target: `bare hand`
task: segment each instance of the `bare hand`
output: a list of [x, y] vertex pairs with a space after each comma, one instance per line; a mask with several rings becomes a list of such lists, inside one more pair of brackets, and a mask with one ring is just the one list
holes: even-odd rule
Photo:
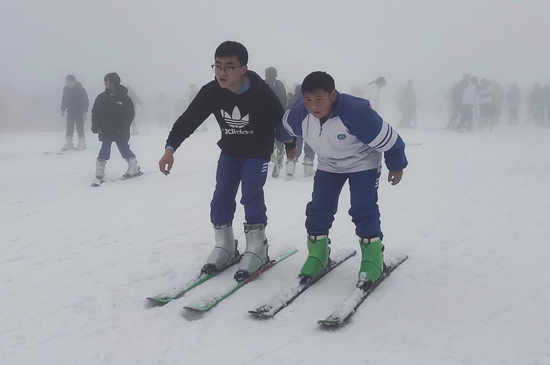
[[388, 182], [392, 183], [390, 184], [392, 185], [396, 185], [401, 181], [403, 174], [403, 170], [399, 170], [397, 171], [389, 171], [388, 176]]
[[98, 128], [97, 131], [98, 134], [102, 134], [102, 132], [101, 128]]
[[170, 171], [174, 162], [173, 151], [169, 149], [167, 149], [162, 157], [159, 162], [159, 168], [161, 172], [165, 175], [171, 174], [170, 173]]

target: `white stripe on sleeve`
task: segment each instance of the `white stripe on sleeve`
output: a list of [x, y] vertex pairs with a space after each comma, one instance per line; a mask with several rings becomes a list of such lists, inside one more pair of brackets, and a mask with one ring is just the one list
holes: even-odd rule
[[371, 147], [384, 152], [390, 149], [395, 143], [397, 139], [397, 133], [395, 133], [393, 129], [387, 122], [383, 121], [382, 127], [377, 137], [368, 145]]

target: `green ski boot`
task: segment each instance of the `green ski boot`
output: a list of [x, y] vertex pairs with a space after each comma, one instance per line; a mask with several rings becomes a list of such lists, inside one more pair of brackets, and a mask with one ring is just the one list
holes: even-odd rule
[[329, 246], [330, 241], [327, 235], [318, 235], [320, 236], [309, 235], [307, 240], [308, 256], [300, 272], [302, 276], [313, 278], [317, 276], [328, 264], [330, 251]]
[[370, 281], [374, 283], [381, 275], [384, 269], [383, 255], [384, 247], [379, 237], [369, 239], [367, 238], [362, 238], [359, 240], [362, 253], [362, 259], [359, 274], [359, 281], [362, 282]]

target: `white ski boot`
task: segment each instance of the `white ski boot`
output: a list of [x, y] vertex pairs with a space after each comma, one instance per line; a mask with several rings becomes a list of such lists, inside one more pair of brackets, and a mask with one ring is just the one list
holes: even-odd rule
[[137, 164], [137, 161], [135, 157], [132, 157], [127, 159], [128, 164], [128, 168], [123, 176], [123, 178], [130, 178], [141, 175], [142, 174], [140, 168]]
[[296, 161], [294, 160], [288, 160], [286, 163], [286, 180], [292, 180], [294, 176], [296, 164]]
[[305, 177], [309, 177], [313, 175], [314, 174], [314, 170], [313, 165], [314, 167], [313, 160], [309, 158], [304, 158], [303, 167], [304, 165], [304, 175]]
[[105, 168], [106, 160], [104, 159], [97, 158], [96, 163], [95, 181], [90, 185], [93, 187], [99, 187], [104, 181]]
[[79, 137], [78, 140], [79, 141], [76, 147], [75, 146], [75, 150], [82, 150], [86, 149], [85, 138], [86, 137]]
[[72, 136], [70, 137], [66, 137], [66, 142], [64, 146], [63, 146], [61, 150], [64, 151], [66, 151], [74, 148], [73, 145], [73, 140]]
[[255, 224], [248, 224], [244, 223], [244, 228], [246, 240], [246, 249], [234, 278], [239, 282], [246, 280], [252, 274], [261, 269], [265, 264], [269, 262], [268, 251], [268, 242], [265, 233], [265, 225], [261, 223]]
[[201, 274], [208, 275], [220, 270], [222, 268], [232, 264], [239, 259], [240, 255], [237, 249], [238, 243], [234, 238], [232, 223], [229, 223], [224, 225], [214, 226], [215, 236], [215, 246], [207, 260], [207, 264], [202, 267]]

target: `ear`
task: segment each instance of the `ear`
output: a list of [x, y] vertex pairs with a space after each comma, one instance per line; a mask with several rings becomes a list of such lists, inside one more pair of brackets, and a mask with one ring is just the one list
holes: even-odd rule
[[332, 102], [336, 101], [337, 95], [338, 93], [336, 89], [334, 89], [331, 93], [330, 95], [331, 99]]
[[245, 64], [242, 68], [241, 66], [241, 75], [243, 75], [247, 72], [248, 68], [247, 64], [246, 66]]

